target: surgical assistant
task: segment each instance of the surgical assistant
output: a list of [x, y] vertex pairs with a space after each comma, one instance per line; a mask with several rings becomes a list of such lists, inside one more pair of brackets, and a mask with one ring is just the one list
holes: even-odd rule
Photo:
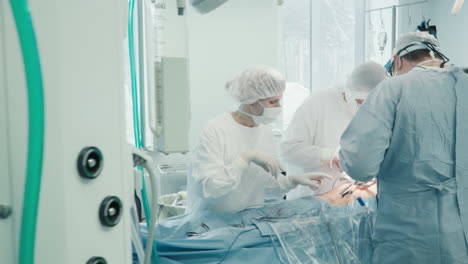
[[285, 81], [279, 72], [268, 66], [256, 66], [247, 69], [240, 73], [231, 81], [226, 84], [226, 88], [229, 94], [241, 104], [235, 112], [220, 115], [209, 122], [202, 132], [198, 146], [194, 152], [191, 173], [188, 177], [188, 210], [240, 211], [250, 207], [262, 206], [267, 196], [281, 199], [285, 193], [300, 184], [317, 190], [322, 179], [329, 176], [318, 173], [312, 173], [297, 175], [281, 176], [281, 168], [277, 159], [274, 139], [271, 128], [268, 124], [276, 120], [281, 112], [281, 100], [285, 87]]
[[395, 77], [381, 83], [361, 107], [341, 138], [340, 164], [346, 173], [355, 180], [367, 181], [377, 177], [378, 187], [378, 201], [377, 218], [374, 231], [375, 249], [372, 263], [386, 264], [401, 263], [415, 264], [424, 263], [468, 263], [468, 151], [468, 75], [462, 69], [445, 65], [448, 60], [440, 51], [437, 39], [426, 32], [412, 32], [401, 36], [397, 42], [391, 72]]
[[305, 101], [295, 114], [291, 123], [285, 133], [281, 145], [281, 158], [287, 165], [287, 170], [291, 172], [300, 173], [308, 171], [323, 171], [334, 176], [334, 179], [325, 181], [320, 189], [313, 191], [308, 187], [299, 186], [287, 194], [288, 200], [314, 194], [320, 194], [329, 191], [333, 186], [337, 179], [343, 176], [337, 169], [330, 166], [337, 155], [340, 137], [359, 107], [373, 88], [383, 80], [387, 78], [384, 67], [377, 63], [369, 61], [358, 65], [352, 72], [345, 85], [339, 86], [314, 93]]

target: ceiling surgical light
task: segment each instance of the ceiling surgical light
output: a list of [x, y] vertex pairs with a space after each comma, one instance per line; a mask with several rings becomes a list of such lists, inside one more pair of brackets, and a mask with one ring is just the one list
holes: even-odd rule
[[203, 14], [209, 13], [228, 1], [229, 0], [190, 0], [193, 7], [195, 9], [200, 13]]
[[[190, 0], [191, 4], [195, 10], [202, 14], [206, 14], [214, 10], [220, 6], [228, 1], [229, 0]], [[275, 1], [277, 5], [282, 5], [284, 2], [284, 0], [277, 0]]]

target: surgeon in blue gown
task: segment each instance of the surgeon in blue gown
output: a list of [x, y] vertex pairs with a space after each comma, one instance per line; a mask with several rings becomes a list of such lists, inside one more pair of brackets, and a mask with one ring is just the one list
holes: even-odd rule
[[368, 98], [345, 131], [341, 139], [340, 164], [349, 176], [359, 181], [368, 181], [377, 177], [378, 187], [378, 204], [377, 215], [374, 231], [374, 242], [375, 250], [372, 263], [400, 263], [411, 264], [468, 263], [468, 83], [468, 71], [459, 68], [444, 66], [448, 59], [440, 52], [437, 40], [431, 35], [421, 32], [403, 34], [397, 42], [391, 71], [395, 77], [381, 83]]

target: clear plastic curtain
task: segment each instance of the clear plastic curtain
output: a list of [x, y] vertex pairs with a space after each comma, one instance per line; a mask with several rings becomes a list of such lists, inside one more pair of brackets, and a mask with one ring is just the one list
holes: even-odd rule
[[373, 249], [371, 236], [371, 232], [374, 221], [374, 211], [369, 206], [361, 207], [358, 203], [354, 203], [344, 207], [329, 207], [324, 205], [318, 216], [314, 211], [309, 215], [305, 215], [285, 221], [270, 224], [276, 235], [284, 253], [280, 255], [282, 262], [287, 263], [316, 264], [331, 263], [342, 264], [353, 264], [372, 263], [372, 257]]

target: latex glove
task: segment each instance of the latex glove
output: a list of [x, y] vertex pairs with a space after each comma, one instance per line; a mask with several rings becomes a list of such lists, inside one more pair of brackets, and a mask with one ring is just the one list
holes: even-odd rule
[[315, 196], [324, 199], [332, 206], [342, 206], [347, 205], [351, 203], [359, 197], [363, 198], [372, 197], [376, 197], [377, 192], [376, 184], [374, 180], [373, 182], [369, 182], [365, 185], [349, 185], [353, 182], [345, 182], [325, 193]]
[[280, 165], [277, 159], [273, 157], [263, 153], [257, 152], [251, 151], [253, 152], [249, 152], [242, 154], [242, 157], [249, 165], [251, 162], [259, 166], [265, 170], [265, 171], [270, 173], [276, 178], [278, 175], [282, 170]]
[[288, 175], [284, 177], [281, 176], [277, 179], [281, 189], [293, 189], [299, 185], [309, 186], [312, 190], [316, 190], [321, 187], [322, 181], [329, 179], [333, 179], [333, 176], [322, 172], [313, 172], [309, 173], [295, 175]]
[[336, 150], [328, 148], [323, 148], [320, 150], [321, 162], [321, 166], [323, 169], [327, 169], [340, 172], [340, 173], [344, 172], [340, 165], [339, 158], [339, 157]]

